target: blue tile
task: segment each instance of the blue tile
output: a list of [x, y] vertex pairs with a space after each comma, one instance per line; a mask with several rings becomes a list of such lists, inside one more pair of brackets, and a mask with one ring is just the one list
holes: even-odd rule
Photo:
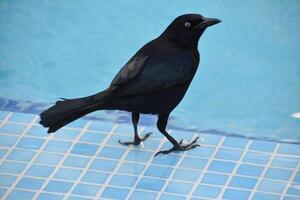
[[114, 125], [112, 122], [107, 121], [103, 122], [105, 121], [92, 121], [91, 125], [87, 128], [90, 130], [93, 130], [105, 132], [110, 132], [112, 129]]
[[157, 166], [151, 165], [146, 169], [145, 174], [145, 176], [157, 177], [161, 178], [165, 178], [167, 179], [169, 177], [173, 170], [173, 168], [169, 167]]
[[54, 178], [58, 179], [69, 180], [75, 180], [81, 175], [82, 171], [83, 170], [72, 169], [64, 168], [60, 168], [56, 173], [54, 176]]
[[199, 196], [212, 198], [216, 198], [219, 194], [221, 192], [221, 188], [217, 187], [210, 186], [204, 185], [199, 185], [195, 191], [193, 195]]
[[0, 158], [2, 158], [6, 155], [7, 151], [8, 150], [2, 149], [0, 149]]
[[9, 187], [13, 184], [16, 179], [16, 176], [6, 175], [4, 175], [0, 174], [0, 186], [3, 187]]
[[27, 164], [19, 163], [10, 162], [6, 161], [5, 163], [4, 161], [0, 167], [0, 172], [2, 173], [4, 173], [2, 172], [7, 173], [19, 174], [25, 169], [26, 165]]
[[300, 183], [300, 172], [297, 172], [297, 173], [294, 179], [294, 182]]
[[77, 128], [81, 129], [85, 126], [88, 121], [84, 119], [78, 119], [66, 125], [66, 127]]
[[165, 184], [165, 180], [156, 179], [146, 178], [142, 178], [137, 185], [136, 188], [141, 189], [157, 191], [160, 191], [164, 185]]
[[297, 197], [284, 197], [283, 200], [299, 200], [299, 198]]
[[289, 180], [289, 179], [292, 174], [292, 170], [281, 169], [277, 168], [269, 168], [266, 173], [265, 176], [267, 178], [274, 179], [285, 180]]
[[293, 158], [284, 156], [275, 156], [273, 160], [272, 161], [271, 165], [275, 167], [291, 168], [292, 169], [296, 168], [297, 164], [298, 164], [298, 160], [297, 158]]
[[24, 137], [18, 142], [17, 147], [21, 148], [30, 149], [39, 149], [42, 145], [44, 142], [44, 140], [42, 139], [32, 138], [26, 137]]
[[108, 173], [99, 172], [91, 171], [87, 171], [83, 177], [82, 177], [81, 181], [86, 182], [97, 184], [102, 184], [108, 179], [109, 175]]
[[257, 152], [248, 152], [245, 156], [243, 160], [245, 162], [260, 164], [267, 164], [270, 158], [270, 154], [263, 153]]
[[291, 144], [281, 143], [279, 148], [277, 152], [281, 154], [297, 155], [299, 156], [300, 154], [300, 145], [296, 144]]
[[17, 122], [28, 123], [32, 121], [34, 119], [35, 115], [31, 114], [23, 113], [18, 113], [14, 112], [13, 115], [10, 116], [9, 121], [13, 122]]
[[61, 160], [62, 160], [63, 156], [62, 154], [58, 154], [52, 153], [44, 152], [42, 153], [38, 156], [34, 162], [36, 163], [40, 163], [54, 165], [58, 164]]
[[1, 188], [0, 189], [0, 198], [2, 198], [6, 191], [5, 189]]
[[222, 161], [212, 161], [208, 168], [209, 171], [223, 172], [226, 173], [232, 173], [233, 170], [236, 164], [237, 163]]
[[9, 112], [1, 110], [0, 111], [0, 120], [2, 120], [8, 116]]
[[68, 196], [70, 197], [66, 200], [92, 200], [92, 198], [87, 198], [75, 196]]
[[125, 159], [126, 160], [130, 161], [143, 162], [148, 162], [151, 157], [152, 157], [153, 153], [151, 152], [143, 151], [139, 149], [133, 149], [129, 151]]
[[238, 150], [228, 149], [220, 148], [217, 153], [215, 157], [215, 158], [220, 159], [228, 160], [232, 160], [236, 161], [239, 160], [242, 154], [242, 151]]
[[26, 171], [26, 175], [34, 176], [39, 177], [49, 177], [54, 170], [54, 167], [47, 166], [41, 165], [33, 165]]
[[31, 161], [33, 157], [36, 153], [35, 151], [22, 150], [14, 149], [9, 155], [7, 158], [9, 160], [13, 160], [27, 162]]
[[33, 126], [26, 132], [26, 136], [27, 135], [38, 137], [48, 137], [47, 131], [44, 127], [40, 126]]
[[10, 136], [0, 135], [0, 146], [3, 147], [9, 147], [13, 146], [16, 142], [18, 138], [19, 137], [14, 136]]
[[191, 132], [180, 130], [171, 130], [172, 132], [172, 137], [179, 141], [179, 140], [183, 139], [188, 142], [191, 141], [192, 141], [194, 133], [195, 132]]
[[144, 191], [134, 190], [129, 199], [132, 200], [142, 200], [140, 199], [147, 200], [155, 200], [157, 195], [157, 193], [152, 192], [148, 192]]
[[90, 196], [95, 196], [99, 190], [100, 188], [100, 186], [97, 186], [88, 184], [84, 184], [80, 183], [81, 184], [77, 184], [75, 188], [73, 189], [72, 193], [74, 194]]
[[97, 143], [100, 144], [107, 135], [102, 133], [86, 132], [80, 139], [80, 141], [87, 142]]
[[13, 190], [8, 196], [6, 199], [7, 200], [32, 200], [33, 196], [34, 198], [35, 193], [33, 192], [23, 191], [17, 190]]
[[90, 168], [91, 169], [95, 170], [108, 171], [113, 171], [117, 165], [118, 163], [117, 161], [101, 159], [97, 159], [94, 161], [93, 162]]
[[46, 180], [41, 179], [27, 178], [29, 177], [24, 177], [17, 183], [16, 188], [29, 189], [35, 190], [39, 190], [42, 186], [45, 181]]
[[241, 164], [238, 169], [237, 172], [237, 174], [242, 175], [252, 176], [259, 177], [262, 173], [264, 169], [264, 167], [252, 165], [246, 164]]
[[68, 156], [65, 160], [63, 164], [64, 166], [73, 167], [84, 168], [88, 163], [90, 159], [85, 157], [72, 156]]
[[215, 147], [200, 146], [202, 147], [200, 148], [195, 148], [188, 151], [187, 152], [188, 155], [192, 155], [194, 156], [201, 157], [210, 158], [214, 152], [215, 151]]
[[76, 154], [89, 156], [93, 156], [96, 152], [99, 146], [98, 145], [86, 144], [82, 143], [78, 143], [72, 148], [71, 152], [72, 154]]
[[111, 187], [106, 187], [101, 196], [105, 198], [115, 199], [119, 199], [121, 200], [125, 199], [130, 190], [128, 189], [117, 188]]
[[160, 140], [156, 140], [149, 138], [151, 139], [147, 139], [147, 140], [144, 144], [143, 142], [143, 147], [137, 148], [140, 149], [145, 150], [149, 150], [156, 151], [158, 147], [160, 144]]
[[180, 182], [172, 181], [170, 181], [165, 190], [167, 192], [181, 194], [188, 194], [191, 190], [193, 186], [193, 184]]
[[201, 182], [203, 183], [217, 185], [225, 185], [226, 181], [227, 181], [228, 177], [227, 175], [224, 175], [212, 173], [205, 173], [203, 177]]
[[240, 188], [249, 189], [253, 189], [255, 186], [257, 182], [257, 179], [244, 177], [236, 176], [234, 176], [231, 180], [229, 184], [229, 186]]
[[74, 183], [69, 182], [59, 181], [51, 180], [47, 185], [45, 188], [45, 191], [53, 192], [66, 193], [70, 190], [73, 184]]
[[111, 135], [108, 140], [107, 144], [121, 147], [124, 147], [124, 145], [122, 145], [119, 143], [119, 139], [121, 141], [130, 141], [132, 140], [132, 136], [120, 135]]
[[137, 179], [137, 177], [135, 176], [131, 176], [118, 174], [114, 174], [110, 182], [110, 185], [117, 186], [127, 187], [131, 187], [136, 183]]
[[192, 181], [196, 181], [200, 175], [201, 173], [197, 171], [190, 170], [184, 169], [177, 169], [174, 174], [172, 178], [172, 179], [179, 180]]
[[73, 140], [79, 135], [80, 131], [79, 130], [75, 130], [65, 129], [63, 128], [59, 130], [54, 134], [54, 138], [68, 140]]
[[181, 167], [195, 169], [199, 170], [203, 169], [206, 165], [208, 161], [207, 159], [192, 157], [185, 157], [181, 163], [180, 166]]
[[49, 141], [46, 145], [44, 149], [48, 151], [57, 152], [63, 153], [67, 152], [70, 147], [72, 143], [71, 142], [67, 142], [55, 140], [50, 140], [52, 141]]
[[186, 196], [182, 196], [167, 194], [162, 194], [159, 199], [162, 200], [186, 200], [187, 199]]
[[294, 184], [290, 186], [287, 192], [287, 194], [291, 195], [300, 196], [300, 192], [299, 185], [296, 185]]
[[118, 171], [121, 173], [125, 173], [134, 175], [138, 175], [141, 174], [145, 167], [145, 165], [136, 163], [123, 163], [119, 169]]
[[127, 123], [125, 124], [119, 124], [115, 131], [117, 134], [133, 135], [133, 126], [131, 124]]
[[265, 141], [257, 140], [253, 140], [249, 148], [251, 150], [259, 151], [268, 152], [273, 152], [276, 146], [276, 143], [274, 142]]
[[230, 137], [226, 137], [224, 141], [223, 142], [222, 146], [228, 147], [239, 148], [244, 149], [247, 144], [249, 140], [244, 138]]
[[219, 135], [207, 134], [201, 134], [200, 137], [202, 139], [201, 144], [217, 145], [221, 139], [223, 137]]
[[280, 196], [279, 195], [275, 195], [264, 193], [256, 192], [254, 195], [252, 200], [279, 200], [280, 198]]
[[45, 193], [41, 193], [38, 198], [37, 200], [61, 200], [65, 197], [62, 195], [53, 194]]
[[258, 187], [258, 190], [261, 191], [265, 192], [280, 193], [283, 191], [287, 184], [288, 183], [280, 182], [276, 181], [266, 180], [263, 179], [260, 183]]
[[248, 196], [249, 197], [251, 192], [249, 191], [234, 189], [226, 189], [224, 193], [223, 198], [227, 200], [236, 200], [238, 196], [238, 199], [240, 200], [248, 200]]
[[124, 148], [119, 148], [107, 146], [105, 146], [101, 151], [98, 156], [107, 158], [116, 159], [120, 159], [123, 155], [126, 149]]
[[22, 134], [23, 131], [26, 127], [26, 125], [16, 124], [9, 123], [5, 123], [0, 129], [0, 132], [10, 134], [14, 134], [18, 135]]
[[152, 163], [162, 165], [166, 165], [175, 166], [180, 159], [181, 157], [179, 155], [171, 154], [166, 155], [168, 156], [160, 154], [153, 158]]

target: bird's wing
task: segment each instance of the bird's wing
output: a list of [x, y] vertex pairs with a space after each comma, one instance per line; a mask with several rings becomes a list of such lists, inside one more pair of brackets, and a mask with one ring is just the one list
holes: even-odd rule
[[128, 62], [118, 73], [113, 80], [109, 88], [114, 91], [114, 96], [140, 95], [155, 92], [157, 92], [175, 85], [181, 84], [189, 80], [193, 75], [191, 69], [193, 65], [193, 61], [185, 57], [181, 58], [175, 55], [173, 56], [160, 56], [159, 58], [154, 56], [153, 57], [149, 56], [135, 57]]

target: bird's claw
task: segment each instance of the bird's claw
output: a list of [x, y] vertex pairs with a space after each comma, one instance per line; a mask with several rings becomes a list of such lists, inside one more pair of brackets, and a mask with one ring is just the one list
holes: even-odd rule
[[184, 151], [192, 149], [197, 147], [201, 147], [200, 146], [199, 144], [195, 144], [199, 138], [198, 136], [197, 138], [196, 138], [190, 143], [186, 145], [182, 145], [183, 141], [184, 140], [180, 140], [180, 142], [176, 146], [174, 145], [171, 149], [165, 150], [160, 151], [155, 154], [155, 156], [159, 155], [160, 154], [168, 154], [174, 151]]
[[143, 141], [147, 139], [152, 133], [150, 132], [148, 133], [146, 133], [142, 138], [138, 138], [140, 137], [134, 139], [134, 141], [128, 141], [122, 142], [120, 139], [118, 142], [123, 145], [138, 145]]

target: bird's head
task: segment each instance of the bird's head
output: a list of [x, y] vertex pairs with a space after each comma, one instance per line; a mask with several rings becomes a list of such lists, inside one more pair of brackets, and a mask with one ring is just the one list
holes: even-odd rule
[[170, 24], [164, 32], [163, 31], [162, 37], [175, 41], [185, 46], [196, 46], [197, 48], [199, 38], [203, 33], [207, 27], [217, 24], [221, 22], [221, 20], [214, 18], [206, 18], [199, 14], [186, 14], [178, 17]]

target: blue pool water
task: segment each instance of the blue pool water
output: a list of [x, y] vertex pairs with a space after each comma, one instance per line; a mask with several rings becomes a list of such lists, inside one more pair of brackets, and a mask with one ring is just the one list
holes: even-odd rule
[[172, 114], [173, 118], [170, 124], [174, 127], [197, 130], [217, 130], [225, 133], [253, 137], [296, 142], [300, 142], [300, 120], [290, 115], [300, 112], [300, 59], [299, 55], [300, 45], [300, 1], [259, 1], [235, 1], [231, 0], [207, 1], [172, 1], [162, 0], [141, 2], [137, 0], [117, 1], [99, 1], [95, 0], [83, 1], [30, 0], [26, 1], [1, 0], [0, 8], [0, 97], [20, 101], [51, 103], [60, 97], [73, 98], [95, 93], [106, 88], [120, 67], [125, 64], [132, 54], [145, 43], [159, 35], [176, 16], [186, 13], [200, 13], [209, 17], [218, 17], [224, 22], [207, 30], [201, 39], [199, 47], [201, 56], [200, 68], [185, 98]]

